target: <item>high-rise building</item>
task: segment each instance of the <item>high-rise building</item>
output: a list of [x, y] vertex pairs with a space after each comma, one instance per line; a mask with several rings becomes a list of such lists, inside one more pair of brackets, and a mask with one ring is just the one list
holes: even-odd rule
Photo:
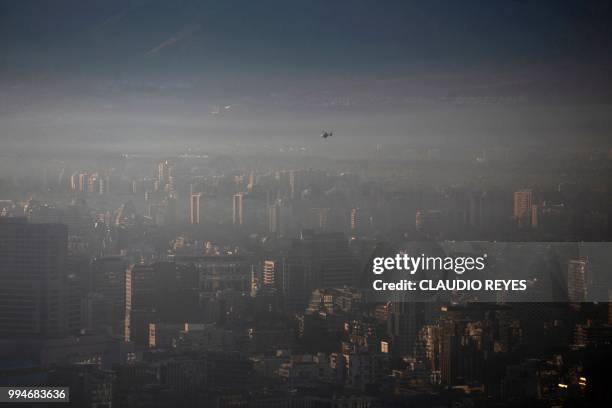
[[70, 189], [73, 191], [77, 191], [79, 186], [79, 174], [77, 173], [73, 173], [70, 178]]
[[268, 232], [273, 235], [277, 235], [280, 233], [281, 223], [281, 204], [277, 201], [268, 207]]
[[533, 198], [533, 191], [529, 189], [525, 189], [514, 192], [514, 204], [513, 215], [518, 224], [519, 228], [525, 228], [531, 226], [531, 217]]
[[333, 233], [325, 233], [317, 234], [310, 230], [303, 230], [299, 238], [294, 240], [287, 256], [283, 270], [283, 291], [289, 306], [297, 310], [304, 307], [312, 291], [317, 288], [341, 288], [345, 286], [351, 286], [354, 282], [355, 260], [349, 250], [348, 243], [343, 234]]
[[77, 172], [72, 175], [70, 181], [70, 187], [72, 191], [75, 191], [87, 193], [91, 193], [103, 195], [109, 192], [110, 176], [106, 173], [101, 173], [95, 172], [91, 174], [84, 172]]
[[108, 175], [103, 173], [94, 173], [89, 175], [87, 191], [88, 192], [102, 195], [108, 193], [109, 189], [109, 184], [110, 179]]
[[156, 191], [161, 191], [172, 194], [174, 193], [174, 186], [173, 167], [169, 160], [165, 160], [157, 164], [158, 165], [156, 183]]
[[116, 256], [111, 256], [95, 259], [92, 264], [92, 293], [95, 294], [96, 306], [90, 309], [89, 326], [95, 330], [109, 332], [118, 337], [129, 339], [129, 317], [131, 308], [132, 290], [132, 274], [128, 264], [124, 258]]
[[131, 268], [132, 282], [132, 309], [147, 310], [151, 310], [155, 309], [155, 298], [156, 292], [155, 269], [152, 265], [144, 264], [136, 264]]
[[407, 355], [414, 352], [418, 334], [424, 325], [430, 323], [432, 319], [432, 305], [427, 302], [409, 302], [404, 299], [394, 299], [390, 305], [387, 326], [387, 330], [395, 352], [401, 355]]
[[156, 292], [155, 269], [152, 265], [140, 264], [136, 264], [131, 268], [132, 280], [132, 307], [130, 311], [130, 340], [138, 346], [145, 346], [148, 344], [149, 332], [149, 324], [155, 322], [156, 310]]
[[67, 241], [68, 231], [66, 226], [61, 224], [30, 224], [25, 219], [7, 218], [0, 218], [0, 338], [16, 338], [20, 337], [39, 338], [56, 338], [64, 336], [66, 329], [66, 323], [64, 295], [64, 274], [66, 267]]
[[279, 272], [280, 266], [279, 262], [275, 260], [265, 260], [263, 267], [263, 274], [262, 281], [264, 287], [269, 288], [273, 288], [277, 287], [281, 277]]
[[539, 205], [531, 205], [530, 224], [532, 228], [537, 228], [539, 227], [541, 210]]
[[485, 316], [486, 310], [480, 305], [471, 305], [469, 306], [448, 306], [443, 308], [439, 323], [439, 350], [440, 380], [443, 385], [454, 385], [464, 382], [468, 383], [477, 378], [482, 378], [482, 368], [486, 357], [491, 351], [491, 344], [483, 341], [483, 336], [488, 335], [487, 328], [483, 327], [482, 320]]
[[67, 330], [69, 335], [79, 334], [83, 325], [82, 312], [83, 300], [90, 287], [90, 259], [88, 255], [80, 252], [78, 244], [75, 246], [75, 240], [72, 236], [68, 243], [68, 253], [64, 286], [65, 309]]
[[568, 300], [573, 303], [585, 302], [587, 293], [586, 282], [587, 262], [587, 258], [581, 258], [569, 260], [568, 265], [567, 274], [568, 280], [567, 284], [568, 294]]
[[168, 160], [164, 160], [158, 164], [158, 177], [157, 177], [159, 184], [159, 186], [163, 188], [163, 186], [167, 185], [169, 183], [171, 175], [171, 170], [170, 165]]
[[460, 351], [460, 343], [461, 339], [460, 332], [461, 322], [457, 323], [449, 320], [444, 320], [441, 322], [440, 337], [440, 355], [439, 360], [442, 383], [448, 385], [454, 384], [458, 375], [458, 355]]
[[97, 193], [99, 192], [100, 180], [100, 176], [98, 173], [94, 173], [90, 175], [89, 174], [87, 191], [91, 193]]
[[197, 225], [195, 224], [200, 224], [201, 201], [202, 193], [192, 193], [190, 200], [190, 224]]
[[254, 189], [256, 183], [255, 178], [255, 172], [253, 171], [252, 170], [249, 174], [248, 182], [247, 187], [247, 191], [250, 193], [252, 193]]
[[244, 214], [243, 199], [244, 195], [242, 193], [238, 193], [233, 195], [233, 216], [232, 218], [234, 226], [242, 226], [244, 223]]
[[293, 199], [298, 198], [301, 188], [301, 177], [302, 172], [297, 170], [290, 170], [289, 173], [289, 179], [290, 197]]
[[78, 176], [78, 191], [81, 192], [88, 192], [89, 182], [89, 175], [86, 173], [80, 173]]

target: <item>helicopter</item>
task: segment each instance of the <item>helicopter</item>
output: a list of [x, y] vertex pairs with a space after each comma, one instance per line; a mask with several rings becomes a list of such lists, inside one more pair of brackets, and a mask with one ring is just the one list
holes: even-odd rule
[[322, 138], [327, 139], [329, 137], [333, 136], [333, 132], [323, 131], [321, 135]]

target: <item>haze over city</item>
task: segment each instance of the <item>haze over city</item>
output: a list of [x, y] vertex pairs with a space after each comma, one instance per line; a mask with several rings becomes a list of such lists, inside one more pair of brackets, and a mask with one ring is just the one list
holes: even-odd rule
[[112, 0], [0, 1], [0, 401], [96, 408], [204, 407], [367, 408], [398, 407], [538, 407], [611, 406], [610, 363], [612, 355], [612, 3], [601, 0], [391, 0], [287, 1]]
[[[413, 1], [370, 2], [358, 1], [288, 3], [280, 1], [174, 2], [138, 0], [85, 3], [72, 1], [42, 3], [34, 1], [5, 2], [0, 6], [2, 55], [0, 85], [3, 150], [22, 146], [35, 149], [91, 147], [106, 150], [162, 152], [189, 145], [210, 147], [242, 142], [253, 146], [303, 145], [319, 154], [330, 149], [335, 155], [358, 145], [367, 150], [378, 143], [409, 143], [432, 139], [440, 143], [475, 140], [493, 143], [532, 140], [575, 141], [579, 138], [606, 140], [610, 126], [610, 63], [611, 31], [609, 26], [610, 8], [608, 2], [552, 1], [471, 1], [466, 3]], [[325, 128], [336, 128], [340, 145], [321, 147], [315, 135]]]

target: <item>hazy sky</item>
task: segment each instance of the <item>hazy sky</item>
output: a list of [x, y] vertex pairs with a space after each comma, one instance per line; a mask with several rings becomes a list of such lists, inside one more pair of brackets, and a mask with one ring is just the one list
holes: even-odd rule
[[114, 1], [8, 0], [0, 4], [0, 141], [10, 146], [27, 142], [99, 142], [136, 145], [143, 140], [159, 141], [171, 135], [179, 140], [302, 140], [327, 127], [360, 140], [375, 135], [383, 140], [408, 140], [412, 138], [511, 137], [546, 135], [609, 135], [612, 97], [612, 3], [605, 1], [516, 0], [282, 1], [166, 1], [154, 0]]

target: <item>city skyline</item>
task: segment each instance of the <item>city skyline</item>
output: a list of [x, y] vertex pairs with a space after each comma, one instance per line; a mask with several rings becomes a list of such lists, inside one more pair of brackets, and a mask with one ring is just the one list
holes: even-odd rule
[[97, 408], [215, 407], [219, 408], [550, 407], [610, 406], [609, 365], [612, 358], [612, 75], [612, 5], [603, 0], [521, 0], [261, 1], [163, 0], [49, 1], [0, 1], [0, 272], [0, 400]]

